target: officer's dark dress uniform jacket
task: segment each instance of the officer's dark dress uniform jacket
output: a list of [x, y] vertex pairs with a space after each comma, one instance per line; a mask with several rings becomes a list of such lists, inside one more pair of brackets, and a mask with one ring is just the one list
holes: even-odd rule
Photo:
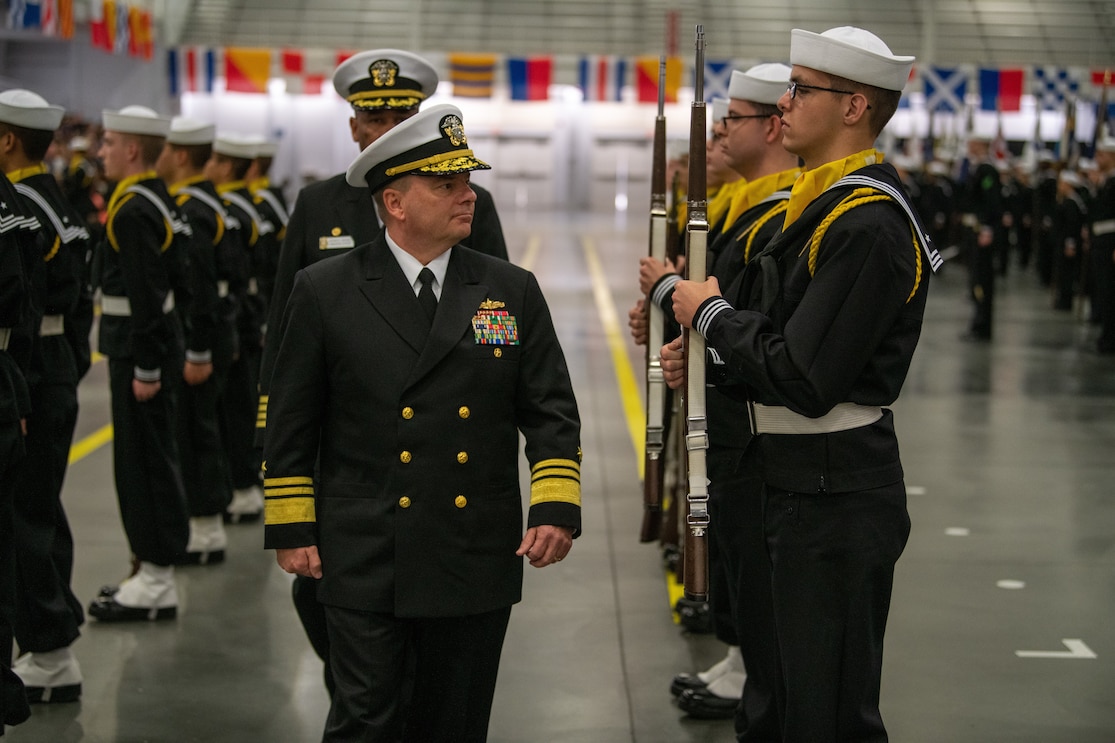
[[[421, 306], [381, 233], [372, 242], [335, 260], [319, 262], [299, 273], [278, 334], [269, 431], [265, 448], [265, 546], [271, 549], [318, 545], [323, 571], [318, 597], [323, 604], [406, 617], [465, 616], [509, 606], [521, 598], [522, 559], [515, 555], [523, 529], [517, 469], [519, 432], [523, 432], [533, 480], [527, 526], [550, 524], [580, 528], [579, 417], [566, 366], [544, 299], [532, 274], [505, 262], [460, 246], [453, 248], [434, 322], [428, 336]], [[320, 479], [315, 491], [315, 468], [320, 454]]]
[[34, 290], [42, 314], [32, 337], [32, 355], [28, 378], [32, 408], [26, 440], [27, 456], [16, 469], [15, 532], [19, 594], [15, 626], [16, 637], [22, 650], [41, 653], [67, 646], [77, 637], [84, 611], [69, 587], [73, 560], [73, 540], [61, 502], [61, 492], [78, 411], [77, 387], [78, 380], [77, 356], [88, 357], [88, 338], [80, 339], [81, 347], [74, 350], [64, 325], [73, 320], [81, 290], [81, 283], [89, 236], [81, 218], [69, 205], [52, 175], [42, 164], [8, 174], [29, 212], [38, 218], [46, 239]]
[[[162, 181], [151, 171], [121, 180], [110, 199], [105, 234], [98, 258], [102, 306], [98, 340], [99, 351], [108, 357], [113, 408], [115, 476], [122, 518], [133, 554], [140, 560], [164, 566], [172, 564], [184, 552], [188, 535], [188, 513], [174, 433], [176, 399], [184, 358], [182, 331], [173, 303], [180, 295], [187, 304], [189, 291], [185, 278], [188, 225], [180, 218]], [[161, 381], [163, 389], [150, 400], [139, 404], [132, 391], [132, 378], [148, 382]]]
[[[353, 187], [346, 182], [344, 172], [326, 180], [305, 186], [298, 194], [280, 252], [268, 321], [269, 327], [277, 329], [298, 270], [324, 259], [343, 254], [355, 247], [371, 241], [381, 230], [369, 190], [365, 187]], [[473, 184], [476, 200], [471, 235], [460, 244], [507, 261], [508, 255], [500, 221], [491, 195], [486, 189]], [[260, 398], [256, 440], [257, 446], [262, 446], [266, 423], [270, 378], [273, 373], [277, 349], [273, 343], [265, 345], [260, 370]]]

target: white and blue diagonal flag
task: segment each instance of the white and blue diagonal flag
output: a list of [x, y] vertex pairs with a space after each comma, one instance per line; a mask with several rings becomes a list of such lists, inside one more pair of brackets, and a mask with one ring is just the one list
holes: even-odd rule
[[959, 112], [964, 110], [964, 99], [967, 91], [968, 73], [965, 69], [959, 67], [946, 68], [926, 66], [921, 68], [926, 109], [930, 112]]
[[710, 102], [715, 98], [727, 98], [733, 66], [731, 60], [716, 60], [712, 61], [706, 60], [704, 64], [704, 91], [706, 102]]
[[1060, 110], [1063, 106], [1066, 98], [1075, 98], [1079, 90], [1079, 81], [1070, 69], [1050, 66], [1034, 66], [1033, 94], [1039, 107], [1043, 110]]

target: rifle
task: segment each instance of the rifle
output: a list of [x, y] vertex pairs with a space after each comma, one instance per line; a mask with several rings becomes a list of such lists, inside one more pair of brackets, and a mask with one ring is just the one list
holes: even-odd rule
[[[662, 519], [662, 491], [664, 479], [664, 413], [666, 390], [661, 364], [660, 351], [663, 341], [665, 319], [661, 308], [648, 300], [648, 341], [646, 351], [646, 378], [647, 382], [644, 484], [644, 512], [639, 541], [644, 543], [657, 540], [660, 536]], [[661, 57], [659, 70], [658, 109], [655, 125], [651, 190], [649, 256], [663, 262], [666, 257], [666, 239], [667, 221], [666, 198], [666, 121], [664, 113], [665, 91], [665, 57]]]
[[[705, 342], [701, 335], [687, 329], [682, 333], [686, 365], [686, 438], [688, 491], [684, 557], [684, 589], [686, 598], [695, 601], [707, 601], [709, 579], [707, 533], [709, 524], [707, 464], [706, 455], [709, 445], [706, 413]], [[706, 112], [703, 88], [704, 56], [704, 27], [698, 23], [696, 30], [695, 92], [691, 112], [689, 179], [687, 199], [686, 254], [686, 268], [689, 281], [705, 282], [707, 273], [707, 238], [709, 227], [707, 220], [706, 148]]]

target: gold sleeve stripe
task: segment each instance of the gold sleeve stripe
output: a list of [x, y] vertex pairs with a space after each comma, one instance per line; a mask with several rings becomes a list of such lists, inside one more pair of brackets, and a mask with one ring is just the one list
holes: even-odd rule
[[265, 525], [278, 525], [316, 522], [315, 506], [313, 497], [293, 498], [265, 501]]
[[276, 498], [290, 496], [297, 496], [306, 495], [313, 496], [315, 492], [313, 486], [292, 486], [290, 487], [267, 487], [265, 490], [265, 498]]
[[531, 482], [531, 497], [530, 502], [532, 506], [544, 503], [560, 502], [581, 506], [580, 484], [572, 479], [547, 478], [540, 481]]
[[312, 477], [302, 476], [294, 476], [282, 478], [265, 478], [264, 483], [264, 487], [280, 487], [298, 485], [312, 485], [313, 481]]
[[547, 468], [554, 467], [572, 469], [579, 474], [580, 467], [579, 463], [573, 460], [567, 459], [555, 459], [542, 460], [534, 464], [531, 469], [532, 474], [536, 474], [540, 471]]

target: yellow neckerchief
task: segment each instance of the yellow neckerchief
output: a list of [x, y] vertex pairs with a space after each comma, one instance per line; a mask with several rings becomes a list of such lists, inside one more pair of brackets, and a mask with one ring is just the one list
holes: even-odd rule
[[204, 174], [199, 173], [188, 177], [169, 186], [168, 190], [171, 195], [176, 197], [183, 188], [197, 184], [206, 180]]
[[[708, 208], [708, 219], [710, 226], [716, 225], [723, 216], [728, 212], [728, 208], [735, 194], [740, 190], [746, 186], [746, 181], [741, 178], [738, 180], [729, 182], [720, 186], [714, 196], [710, 198]], [[725, 222], [726, 226], [731, 222]]]
[[215, 185], [217, 192], [222, 195], [227, 192], [246, 188], [246, 181], [242, 180], [228, 182], [223, 184]]
[[248, 185], [249, 191], [253, 193], [263, 190], [270, 188], [269, 178], [267, 176], [263, 176], [252, 181]]
[[127, 177], [119, 182], [110, 198], [107, 210], [108, 215], [112, 215], [119, 202], [124, 196], [130, 187], [141, 181], [158, 178], [154, 170], [150, 170]]
[[844, 176], [869, 165], [883, 162], [883, 153], [872, 148], [857, 153], [840, 160], [830, 162], [808, 171], [803, 171], [798, 177], [793, 186], [783, 226], [783, 232], [797, 220], [809, 205], [828, 188]]
[[748, 187], [737, 192], [733, 199], [726, 223], [728, 225], [734, 224], [742, 214], [774, 193], [791, 187], [800, 172], [798, 168], [764, 176], [748, 183]]
[[46, 173], [47, 168], [44, 162], [38, 164], [15, 170], [6, 174], [10, 182], [16, 183], [30, 176]]

